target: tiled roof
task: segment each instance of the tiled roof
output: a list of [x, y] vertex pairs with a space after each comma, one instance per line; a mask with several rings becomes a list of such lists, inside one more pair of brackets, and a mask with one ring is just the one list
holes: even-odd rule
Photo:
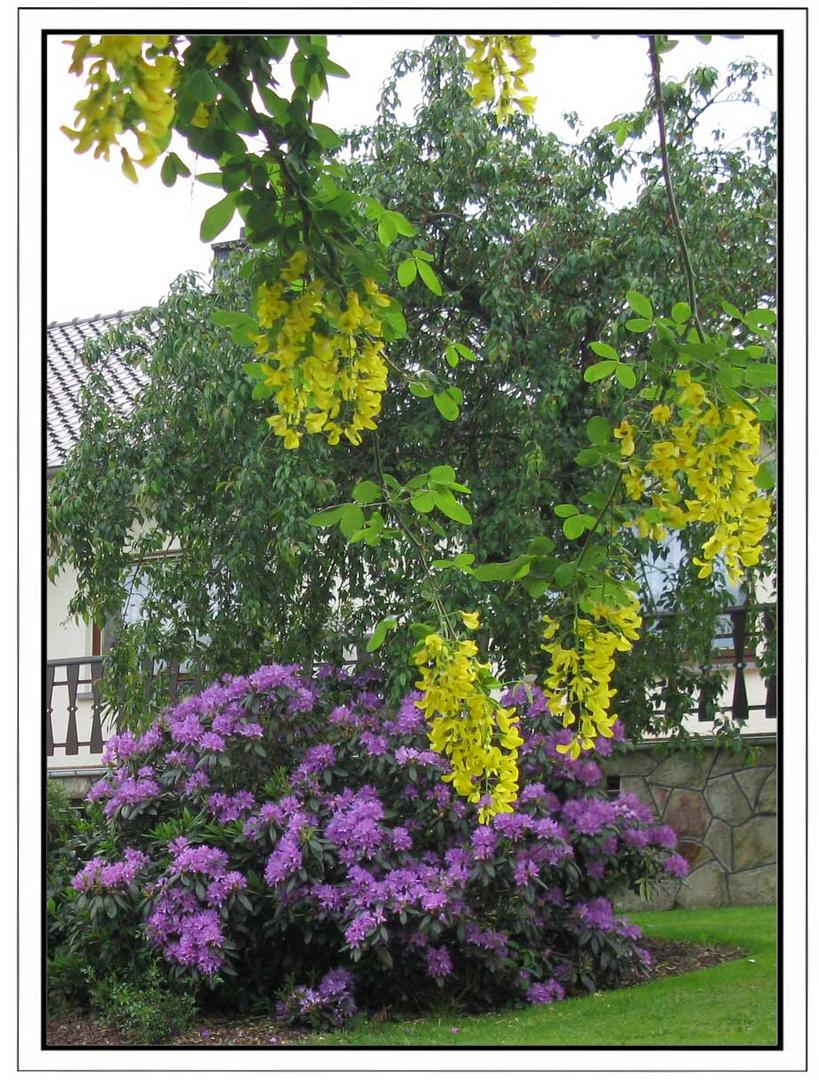
[[[100, 336], [130, 313], [120, 312], [112, 315], [73, 320], [65, 323], [52, 323], [47, 328], [47, 352], [46, 375], [47, 412], [46, 423], [47, 435], [46, 462], [48, 469], [62, 466], [68, 452], [78, 440], [80, 429], [80, 394], [87, 372], [81, 353], [84, 342]], [[113, 356], [106, 361], [105, 374], [109, 384], [112, 403], [126, 411], [132, 405], [135, 395], [147, 378], [142, 370], [134, 367]]]

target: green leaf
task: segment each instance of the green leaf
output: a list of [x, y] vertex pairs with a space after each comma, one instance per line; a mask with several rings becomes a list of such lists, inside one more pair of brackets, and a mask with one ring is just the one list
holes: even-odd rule
[[577, 516], [566, 518], [563, 523], [562, 529], [566, 538], [571, 540], [579, 538], [587, 528], [584, 519], [584, 515], [577, 515]]
[[209, 104], [215, 101], [218, 95], [218, 88], [210, 72], [203, 68], [195, 71], [186, 78], [181, 89], [183, 93], [198, 102]]
[[567, 518], [577, 514], [578, 512], [577, 507], [572, 504], [558, 504], [553, 508], [555, 515], [561, 518]]
[[584, 448], [575, 456], [575, 462], [582, 467], [597, 465], [604, 459], [605, 455], [601, 448], [594, 446]]
[[409, 628], [415, 639], [418, 641], [435, 632], [435, 627], [429, 624], [419, 622], [415, 622], [410, 624]]
[[401, 213], [396, 211], [387, 211], [395, 220], [397, 231], [400, 235], [407, 237], [415, 236], [417, 231], [407, 218]]
[[389, 307], [380, 308], [378, 312], [384, 328], [383, 332], [385, 340], [390, 341], [398, 340], [404, 337], [407, 332], [407, 325], [406, 320], [400, 307], [394, 300]]
[[460, 410], [457, 402], [451, 394], [449, 388], [441, 393], [434, 393], [433, 398], [434, 404], [441, 416], [450, 421], [454, 421], [458, 418]]
[[408, 389], [410, 393], [419, 398], [428, 398], [433, 396], [433, 391], [423, 382], [416, 381], [409, 383]]
[[422, 491], [411, 495], [410, 502], [413, 508], [419, 513], [425, 514], [431, 512], [435, 506], [435, 502], [431, 491]]
[[381, 218], [378, 225], [378, 236], [380, 241], [385, 247], [389, 247], [399, 234], [393, 218], [386, 212]]
[[221, 309], [215, 309], [211, 314], [211, 320], [216, 326], [233, 328], [251, 326], [257, 331], [259, 330], [258, 325], [252, 317], [244, 312], [238, 312]]
[[586, 368], [584, 372], [584, 381], [591, 383], [598, 381], [612, 374], [619, 365], [617, 361], [611, 360], [603, 360]]
[[399, 284], [403, 287], [408, 287], [415, 279], [417, 275], [417, 266], [415, 260], [411, 258], [407, 258], [398, 265], [397, 272], [397, 277]]
[[749, 365], [745, 371], [744, 375], [746, 384], [750, 386], [771, 386], [776, 384], [777, 378], [777, 366], [774, 364], [759, 364], [755, 363]]
[[755, 477], [756, 486], [763, 490], [770, 490], [775, 487], [776, 479], [773, 468], [770, 463], [764, 462], [759, 468]]
[[760, 395], [760, 399], [757, 403], [756, 408], [760, 420], [765, 421], [771, 421], [775, 419], [776, 413], [774, 405], [770, 399], [764, 395]]
[[369, 480], [362, 480], [353, 488], [352, 495], [354, 501], [359, 504], [367, 504], [378, 500], [381, 494], [380, 489], [375, 483]]
[[365, 647], [367, 652], [371, 653], [375, 651], [383, 644], [388, 632], [394, 630], [397, 625], [397, 618], [393, 616], [388, 616], [381, 620], [376, 626]]
[[615, 132], [615, 143], [617, 147], [622, 147], [628, 137], [630, 130], [629, 125], [625, 123], [621, 123], [617, 125]]
[[649, 320], [640, 318], [633, 318], [626, 321], [625, 326], [629, 331], [637, 333], [642, 333], [648, 330], [652, 325]]
[[266, 109], [275, 122], [280, 126], [284, 126], [290, 122], [290, 102], [286, 99], [277, 95], [268, 85], [263, 85], [259, 87], [259, 92]]
[[745, 318], [746, 323], [757, 325], [769, 325], [773, 324], [778, 320], [775, 312], [769, 309], [757, 308], [746, 313]]
[[258, 382], [253, 388], [251, 394], [252, 400], [266, 400], [273, 396], [276, 388], [265, 382]]
[[591, 350], [597, 355], [604, 358], [615, 361], [619, 360], [619, 355], [615, 349], [606, 343], [595, 341], [590, 344]]
[[626, 299], [629, 305], [636, 314], [641, 317], [652, 321], [654, 316], [652, 302], [642, 294], [634, 290], [631, 290], [626, 293]]
[[319, 528], [325, 528], [336, 524], [340, 519], [347, 506], [343, 506], [330, 509], [319, 511], [307, 518], [307, 524]]
[[457, 368], [459, 361], [459, 354], [452, 344], [447, 344], [445, 351], [445, 358], [448, 365], [452, 368]]
[[721, 307], [724, 312], [732, 318], [740, 320], [743, 318], [742, 314], [738, 308], [732, 304], [726, 301], [721, 301]]
[[431, 267], [428, 263], [420, 261], [416, 263], [419, 276], [429, 291], [438, 296], [443, 295], [443, 289], [437, 277]]
[[555, 583], [562, 588], [570, 584], [574, 579], [576, 575], [576, 569], [573, 563], [562, 563], [555, 569], [553, 577]]
[[221, 189], [222, 187], [222, 176], [221, 172], [211, 172], [209, 173], [200, 173], [195, 176], [196, 180], [209, 186]]
[[433, 501], [438, 510], [450, 519], [462, 524], [472, 525], [472, 518], [469, 512], [454, 496], [450, 491], [446, 490], [437, 489], [432, 492]]
[[429, 470], [428, 475], [430, 481], [434, 483], [448, 485], [455, 481], [456, 477], [454, 468], [448, 465], [438, 465]]
[[161, 178], [164, 185], [170, 187], [174, 185], [178, 176], [188, 177], [191, 175], [190, 170], [175, 153], [171, 152], [164, 157], [161, 169]]
[[689, 304], [685, 302], [680, 302], [673, 305], [671, 311], [671, 316], [674, 321], [679, 324], [686, 324], [691, 317], [692, 310]]
[[610, 440], [611, 432], [610, 422], [604, 416], [594, 416], [588, 422], [586, 426], [587, 435], [591, 443], [595, 445], [601, 445], [606, 443]]
[[636, 384], [636, 375], [633, 369], [630, 365], [623, 363], [616, 364], [615, 374], [617, 379], [621, 385], [628, 389], [633, 388]]
[[349, 78], [350, 76], [349, 72], [343, 67], [328, 58], [323, 60], [323, 65], [325, 72], [329, 75], [340, 78]]
[[345, 140], [332, 129], [326, 125], [315, 122], [311, 124], [312, 131], [316, 140], [325, 151], [332, 151], [344, 145]]
[[539, 536], [531, 539], [527, 544], [526, 553], [541, 556], [546, 555], [553, 551], [555, 547], [555, 543], [550, 537], [544, 536]]
[[507, 562], [484, 564], [475, 568], [474, 575], [476, 579], [483, 582], [494, 581], [505, 581], [512, 580], [522, 573], [528, 572], [531, 562], [531, 556], [519, 556]]
[[200, 229], [200, 238], [203, 243], [208, 243], [212, 241], [226, 229], [232, 220], [235, 210], [236, 193], [231, 192], [205, 212]]
[[339, 520], [339, 527], [343, 535], [349, 540], [355, 532], [362, 528], [365, 519], [363, 511], [359, 506], [352, 504], [348, 504], [343, 507]]
[[476, 362], [477, 358], [474, 352], [466, 346], [460, 343], [454, 343], [454, 347], [461, 357], [471, 362]]

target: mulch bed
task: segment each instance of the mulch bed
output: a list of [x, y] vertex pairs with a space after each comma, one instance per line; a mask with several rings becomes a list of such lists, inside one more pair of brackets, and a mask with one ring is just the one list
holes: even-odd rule
[[[272, 1017], [243, 1018], [220, 1016], [207, 1016], [199, 1019], [190, 1029], [169, 1039], [163, 1046], [178, 1047], [284, 1046], [297, 1044], [300, 1040], [299, 1034], [283, 1027]], [[653, 964], [648, 974], [636, 977], [625, 985], [634, 985], [655, 979], [702, 969], [743, 957], [743, 950], [727, 945], [701, 945], [688, 942], [683, 943], [659, 939], [647, 939], [643, 942], [652, 954]], [[85, 1013], [48, 1020], [46, 1032], [46, 1047], [126, 1047], [135, 1045], [114, 1028]]]

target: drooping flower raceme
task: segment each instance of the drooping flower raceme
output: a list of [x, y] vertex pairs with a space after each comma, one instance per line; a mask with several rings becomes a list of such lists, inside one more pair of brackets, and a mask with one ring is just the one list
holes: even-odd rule
[[318, 276], [308, 280], [308, 255], [301, 249], [292, 255], [275, 280], [258, 288], [256, 303], [257, 319], [263, 332], [256, 337], [256, 352], [264, 359], [245, 368], [257, 380], [256, 397], [274, 397], [278, 410], [267, 421], [288, 450], [299, 446], [304, 435], [322, 432], [332, 446], [338, 443], [343, 435], [352, 445], [360, 445], [363, 430], [373, 430], [388, 381], [379, 311], [392, 302], [370, 278], [363, 281], [361, 292], [351, 289], [342, 298]]
[[561, 624], [549, 615], [544, 617], [544, 642], [541, 647], [551, 657], [544, 685], [550, 710], [562, 720], [564, 726], [575, 728], [572, 739], [555, 746], [557, 752], [577, 758], [582, 750], [591, 750], [597, 736], [612, 737], [617, 716], [611, 709], [611, 702], [615, 692], [610, 682], [615, 666], [614, 654], [619, 651], [629, 651], [639, 636], [638, 629], [642, 622], [639, 612], [639, 600], [636, 594], [625, 590], [628, 600], [620, 607], [602, 603], [591, 604], [588, 613], [572, 617], [569, 635], [560, 634]]
[[466, 43], [471, 55], [465, 66], [473, 79], [469, 92], [476, 106], [487, 103], [495, 103], [495, 113], [499, 123], [503, 122], [512, 112], [515, 105], [525, 113], [532, 114], [537, 99], [533, 96], [527, 96], [525, 77], [534, 70], [535, 49], [530, 35], [483, 35], [479, 36], [466, 36]]
[[651, 512], [639, 511], [633, 520], [641, 535], [664, 540], [667, 528], [680, 529], [699, 522], [709, 525], [710, 535], [702, 546], [702, 557], [693, 557], [701, 578], [711, 577], [716, 560], [722, 558], [730, 581], [737, 582], [746, 569], [760, 562], [761, 544], [771, 513], [771, 500], [756, 489], [755, 478], [759, 468], [761, 433], [757, 417], [747, 403], [737, 401], [721, 405], [686, 369], [676, 374], [676, 398], [672, 406], [662, 403], [650, 410], [651, 424], [660, 437], [650, 443], [644, 463], [630, 459], [634, 452], [633, 429], [626, 419], [613, 433], [619, 440], [627, 494], [637, 502], [651, 498]]
[[492, 699], [482, 684], [489, 672], [488, 666], [477, 661], [478, 649], [473, 641], [449, 641], [434, 633], [427, 636], [415, 653], [414, 660], [422, 674], [415, 686], [423, 693], [417, 705], [427, 718], [430, 744], [433, 750], [446, 756], [451, 764], [451, 771], [442, 778], [473, 803], [480, 803], [479, 818], [483, 823], [498, 813], [511, 811], [518, 789], [517, 748], [522, 744], [514, 709], [504, 708]]
[[[115, 34], [101, 36], [96, 43], [86, 34], [69, 43], [74, 46], [71, 72], [82, 76], [87, 59], [91, 60], [87, 78], [88, 96], [77, 103], [75, 129], [63, 126], [61, 130], [76, 143], [75, 152], [82, 153], [94, 147], [94, 157], [109, 159], [111, 147], [120, 144], [123, 172], [131, 181], [138, 182], [134, 162], [146, 168], [156, 160], [165, 144], [175, 113], [175, 102], [172, 92], [178, 76], [178, 66], [175, 57], [161, 54], [171, 41], [167, 35], [139, 36]], [[120, 141], [120, 136], [129, 131], [134, 134], [141, 156], [136, 159]]]

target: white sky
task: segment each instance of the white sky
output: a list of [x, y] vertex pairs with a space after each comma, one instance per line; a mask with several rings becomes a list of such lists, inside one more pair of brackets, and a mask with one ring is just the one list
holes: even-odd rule
[[[61, 320], [131, 309], [158, 301], [176, 275], [191, 268], [207, 273], [212, 253], [197, 237], [202, 214], [220, 195], [213, 189], [188, 179], [167, 190], [161, 183], [158, 162], [151, 170], [139, 170], [140, 182], [136, 187], [121, 174], [116, 148], [109, 163], [73, 153], [73, 145], [59, 130], [61, 124], [74, 124], [73, 104], [85, 95], [84, 81], [67, 73], [71, 53], [62, 34], [49, 36], [47, 56], [46, 141], [48, 160], [47, 195], [47, 291], [49, 320]], [[571, 133], [561, 119], [563, 112], [576, 111], [587, 128], [605, 124], [617, 114], [638, 109], [646, 96], [648, 65], [645, 40], [633, 36], [536, 36], [536, 71], [528, 80], [538, 99], [536, 122], [568, 139]], [[349, 80], [331, 79], [330, 96], [317, 103], [316, 119], [338, 129], [372, 122], [378, 97], [394, 54], [401, 49], [422, 47], [429, 35], [347, 35], [330, 37], [330, 56], [352, 72]], [[664, 59], [664, 75], [679, 78], [697, 64], [708, 64], [723, 72], [731, 60], [753, 55], [776, 71], [776, 42], [774, 36], [759, 34], [736, 40], [715, 37], [707, 47], [686, 36]], [[711, 109], [705, 133], [720, 125], [730, 139], [768, 118], [764, 109], [728, 103]], [[768, 110], [776, 107], [776, 76], [757, 84], [757, 93]], [[407, 114], [418, 99], [418, 80], [405, 80]], [[218, 240], [234, 239], [241, 224], [239, 216]], [[184, 146], [176, 148], [187, 163], [191, 157]], [[200, 171], [213, 168], [205, 161]]]

